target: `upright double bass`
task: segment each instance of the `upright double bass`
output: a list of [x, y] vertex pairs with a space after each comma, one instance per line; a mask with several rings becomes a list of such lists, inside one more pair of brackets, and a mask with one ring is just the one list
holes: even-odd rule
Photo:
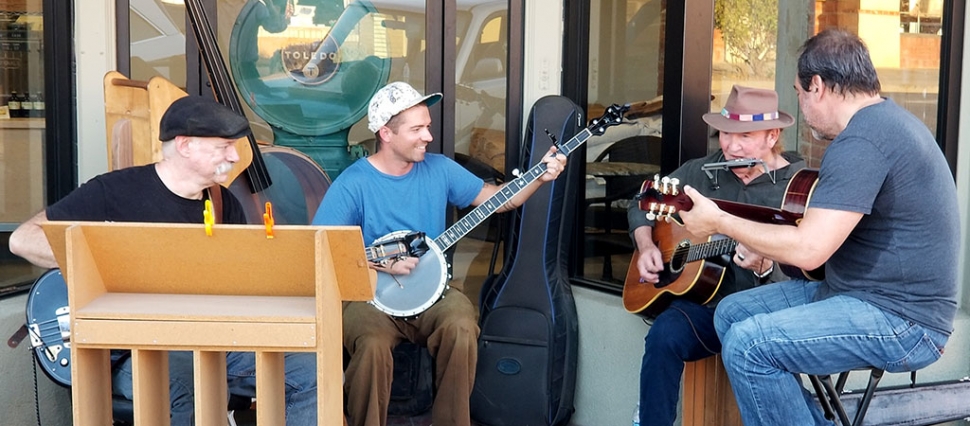
[[[330, 179], [319, 165], [307, 156], [291, 148], [259, 145], [251, 132], [247, 137], [249, 145], [237, 144], [238, 149], [247, 146], [252, 153], [252, 161], [247, 165], [239, 164], [246, 169], [230, 184], [229, 189], [242, 203], [248, 223], [262, 223], [265, 203], [272, 203], [275, 224], [309, 224], [330, 183]], [[185, 6], [216, 100], [240, 114], [244, 114], [239, 98], [218, 45], [207, 14], [200, 0], [185, 0]], [[245, 158], [244, 152], [239, 157]]]

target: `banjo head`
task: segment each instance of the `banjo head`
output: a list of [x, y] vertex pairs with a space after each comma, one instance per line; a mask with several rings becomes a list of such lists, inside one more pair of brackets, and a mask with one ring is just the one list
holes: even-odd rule
[[[392, 316], [399, 317], [414, 317], [428, 309], [441, 298], [447, 287], [447, 266], [443, 252], [432, 239], [427, 239], [428, 251], [420, 257], [418, 265], [407, 275], [393, 275], [378, 271], [378, 277], [374, 299], [370, 303], [379, 310]], [[375, 244], [402, 237], [412, 231], [395, 231], [376, 240]]]

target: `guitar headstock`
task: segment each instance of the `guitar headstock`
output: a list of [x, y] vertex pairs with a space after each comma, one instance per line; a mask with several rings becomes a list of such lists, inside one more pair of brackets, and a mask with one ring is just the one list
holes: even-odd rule
[[629, 110], [630, 106], [629, 104], [621, 105], [613, 104], [607, 108], [602, 116], [591, 121], [589, 126], [586, 128], [594, 135], [603, 135], [608, 127], [622, 123], [624, 118], [624, 114]]
[[656, 174], [653, 180], [647, 180], [643, 182], [640, 193], [636, 196], [636, 200], [638, 200], [640, 209], [646, 212], [646, 217], [650, 220], [667, 219], [671, 215], [680, 211], [689, 211], [693, 204], [692, 201], [687, 195], [683, 193], [680, 187], [680, 183], [677, 178], [661, 177]]

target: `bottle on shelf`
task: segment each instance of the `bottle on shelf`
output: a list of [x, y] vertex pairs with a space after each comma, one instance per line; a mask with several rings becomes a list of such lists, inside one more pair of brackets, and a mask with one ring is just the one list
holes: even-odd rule
[[29, 92], [25, 92], [21, 97], [21, 116], [24, 118], [28, 118], [34, 115], [32, 98], [30, 96]]
[[34, 111], [36, 116], [41, 118], [45, 117], [45, 103], [44, 98], [42, 92], [37, 92], [34, 99], [33, 103]]
[[21, 103], [21, 99], [17, 92], [18, 91], [13, 91], [7, 104], [9, 112], [10, 118], [19, 118], [22, 116]]

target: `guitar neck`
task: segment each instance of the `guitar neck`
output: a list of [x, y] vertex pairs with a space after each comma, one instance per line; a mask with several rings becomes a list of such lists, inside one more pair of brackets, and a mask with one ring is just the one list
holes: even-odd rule
[[724, 211], [730, 214], [757, 222], [777, 224], [795, 225], [802, 215], [778, 209], [756, 205], [752, 205], [729, 201], [716, 199], [711, 199]]
[[[217, 101], [244, 116], [244, 112], [222, 56], [205, 9], [202, 5], [200, 0], [185, 0], [186, 12], [194, 32], [203, 61]], [[247, 138], [253, 153], [252, 162], [246, 170], [251, 190], [254, 194], [267, 188], [272, 184], [267, 167], [262, 158], [254, 135], [250, 132]]]
[[737, 241], [729, 238], [722, 238], [724, 239], [713, 240], [706, 243], [692, 245], [689, 250], [686, 262], [691, 262], [720, 256], [734, 252], [737, 245]]
[[[479, 205], [434, 240], [438, 247], [443, 251], [448, 249], [499, 209], [503, 205], [516, 196], [525, 188], [537, 180], [546, 170], [545, 163], [540, 162], [518, 177], [505, 185], [495, 194]], [[589, 128], [585, 128], [559, 148], [559, 153], [567, 156], [577, 148], [587, 141], [592, 134]]]

